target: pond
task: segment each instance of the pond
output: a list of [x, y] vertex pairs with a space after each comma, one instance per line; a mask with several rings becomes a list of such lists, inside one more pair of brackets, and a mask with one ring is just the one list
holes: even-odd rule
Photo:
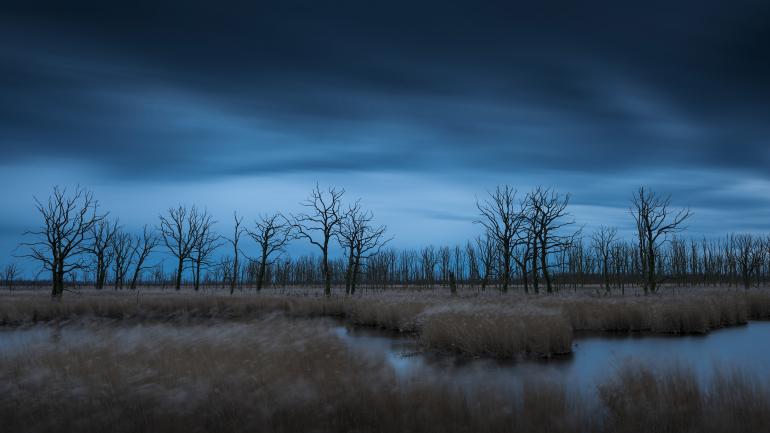
[[[577, 392], [591, 394], [595, 392], [596, 386], [614, 376], [618, 369], [629, 362], [639, 363], [652, 368], [678, 366], [695, 372], [700, 381], [706, 383], [713, 377], [716, 369], [729, 372], [734, 369], [763, 381], [770, 381], [770, 322], [753, 322], [745, 326], [717, 330], [703, 336], [613, 336], [606, 334], [576, 337], [572, 355], [550, 360], [531, 360], [501, 361], [490, 359], [469, 359], [450, 355], [421, 352], [416, 338], [378, 330], [345, 326], [330, 321], [332, 332], [356, 355], [385, 360], [394, 370], [399, 381], [428, 378], [463, 388], [483, 387], [491, 384], [518, 387], [526, 380], [554, 380]], [[0, 330], [0, 355], [13, 355], [31, 347], [56, 345], [75, 346], [88, 342], [98, 342], [108, 336], [127, 350], [159, 332], [176, 334], [181, 338], [190, 338], [190, 344], [196, 344], [191, 334], [198, 336], [204, 334], [221, 341], [228, 341], [228, 332], [234, 332], [245, 324], [219, 322], [208, 325], [187, 326], [183, 325], [159, 324], [148, 326], [108, 326], [104, 327], [74, 326], [39, 326]]]
[[340, 326], [335, 328], [336, 333], [351, 349], [365, 356], [384, 356], [402, 379], [425, 375], [440, 377], [460, 386], [469, 386], [492, 383], [505, 383], [520, 384], [523, 380], [542, 379], [558, 381], [577, 391], [592, 393], [598, 385], [616, 374], [619, 368], [632, 361], [653, 369], [675, 367], [694, 371], [701, 382], [706, 383], [714, 377], [715, 371], [730, 372], [735, 370], [763, 381], [770, 381], [770, 322], [752, 322], [744, 326], [716, 330], [706, 335], [688, 336], [627, 335], [621, 336], [607, 334], [576, 337], [573, 346], [573, 354], [566, 357], [547, 360], [535, 360], [501, 361], [489, 359], [470, 359], [429, 353], [421, 354], [416, 339], [374, 330]]

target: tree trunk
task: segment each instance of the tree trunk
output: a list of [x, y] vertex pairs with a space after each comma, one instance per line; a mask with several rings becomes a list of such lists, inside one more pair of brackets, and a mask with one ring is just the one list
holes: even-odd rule
[[59, 299], [61, 296], [61, 292], [58, 285], [58, 265], [55, 261], [52, 271], [52, 287], [51, 298], [55, 300]]
[[239, 263], [238, 260], [238, 250], [236, 247], [234, 250], [234, 260], [231, 280], [230, 289], [230, 294], [232, 295], [238, 284]]
[[345, 288], [346, 294], [351, 294], [352, 283], [353, 273], [353, 267], [355, 266], [354, 255], [355, 254], [353, 245], [352, 247], [351, 245], [348, 257], [348, 264], [345, 277]]
[[650, 292], [654, 294], [657, 290], [655, 277], [656, 271], [656, 261], [654, 249], [652, 245], [652, 241], [648, 239], [649, 244], [648, 245], [648, 284]]
[[179, 258], [178, 267], [176, 275], [175, 284], [175, 290], [179, 291], [181, 287], [181, 281], [184, 263], [182, 258]]
[[96, 275], [95, 288], [98, 289], [103, 289], [106, 282], [107, 266], [104, 261], [104, 254], [98, 254], [97, 257], [96, 271]]
[[353, 267], [353, 270], [351, 278], [351, 287], [350, 294], [352, 295], [355, 293], [358, 274], [359, 274], [360, 264], [360, 257], [356, 257]]
[[259, 268], [257, 280], [257, 292], [261, 291], [266, 270], [266, 265], [267, 255], [266, 250], [263, 250], [262, 257]]
[[324, 280], [324, 296], [331, 296], [331, 278], [328, 260], [328, 236], [323, 245], [322, 254], [322, 268]]
[[138, 278], [140, 273], [139, 264], [132, 277], [130, 288], [131, 290], [135, 290], [137, 285]]
[[52, 295], [52, 299], [57, 300], [61, 300], [63, 294], [64, 288], [64, 259], [55, 259], [53, 268], [52, 272], [53, 284]]
[[[504, 268], [503, 273], [503, 285], [502, 290], [505, 294], [508, 292], [510, 276], [510, 267], [511, 257], [509, 242], [505, 242], [504, 247], [505, 250], [503, 254], [503, 264]], [[454, 276], [450, 273], [450, 280], [454, 280]]]
[[533, 244], [532, 267], [532, 276], [533, 290], [535, 294], [539, 294], [539, 286], [538, 263], [538, 248], [537, 241], [533, 239]]
[[544, 245], [541, 245], [540, 254], [541, 270], [542, 268], [543, 277], [546, 283], [547, 293], [553, 293], [551, 279], [548, 271], [547, 256], [547, 251]]
[[197, 292], [199, 290], [200, 282], [200, 274], [201, 264], [200, 260], [196, 260], [196, 266], [194, 280], [194, 290]]

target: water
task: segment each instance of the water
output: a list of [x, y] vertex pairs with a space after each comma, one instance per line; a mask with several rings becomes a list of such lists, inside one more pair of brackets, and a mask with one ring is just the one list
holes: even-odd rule
[[745, 326], [717, 330], [702, 336], [618, 336], [596, 335], [576, 338], [573, 347], [574, 354], [563, 358], [548, 360], [499, 361], [488, 359], [467, 359], [435, 354], [420, 354], [416, 340], [397, 336], [389, 333], [345, 327], [335, 327], [336, 334], [353, 350], [364, 356], [384, 356], [402, 380], [423, 375], [441, 376], [460, 386], [491, 383], [520, 385], [524, 380], [537, 379], [554, 380], [580, 392], [594, 393], [597, 385], [613, 377], [622, 366], [634, 362], [653, 369], [676, 367], [694, 371], [701, 382], [707, 384], [718, 370], [728, 372], [736, 370], [759, 380], [770, 381], [770, 322], [753, 322]]
[[[706, 383], [713, 377], [716, 370], [729, 371], [735, 369], [759, 380], [770, 381], [770, 322], [753, 322], [746, 326], [718, 330], [704, 336], [648, 336], [622, 337], [602, 335], [579, 337], [575, 339], [572, 355], [547, 361], [535, 360], [501, 361], [489, 359], [472, 359], [421, 352], [416, 339], [388, 332], [345, 326], [334, 326], [331, 331], [356, 355], [383, 359], [392, 366], [399, 380], [411, 380], [417, 378], [433, 378], [461, 387], [477, 387], [492, 384], [515, 387], [530, 379], [557, 381], [579, 392], [594, 393], [597, 385], [612, 377], [620, 367], [631, 361], [652, 368], [678, 366], [695, 372], [700, 381]], [[120, 350], [127, 350], [159, 332], [172, 334], [182, 338], [190, 338], [190, 344], [195, 344], [194, 335], [210, 334], [221, 341], [227, 341], [229, 333], [246, 324], [218, 323], [209, 325], [196, 325], [194, 330], [181, 325], [115, 326], [98, 328], [37, 326], [26, 328], [0, 330], [0, 355], [11, 355], [25, 350], [56, 345], [70, 347], [85, 343], [93, 344], [104, 340], [106, 336], [119, 343]]]

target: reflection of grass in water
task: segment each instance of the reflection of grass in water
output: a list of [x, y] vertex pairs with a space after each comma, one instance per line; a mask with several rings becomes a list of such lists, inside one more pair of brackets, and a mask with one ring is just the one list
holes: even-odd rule
[[271, 315], [246, 323], [182, 325], [113, 326], [105, 328], [103, 322], [65, 329], [57, 345], [34, 345], [15, 354], [0, 357], [0, 416], [4, 431], [183, 431], [274, 431], [295, 432], [318, 431], [452, 432], [467, 431], [543, 431], [566, 432], [605, 431], [645, 432], [658, 431], [766, 431], [770, 418], [770, 389], [734, 372], [721, 373], [711, 385], [699, 385], [692, 372], [678, 367], [660, 373], [629, 363], [611, 380], [600, 386], [598, 408], [580, 402], [558, 382], [533, 380], [516, 389], [505, 389], [499, 383], [478, 383], [474, 388], [461, 390], [425, 372], [422, 376], [399, 382], [391, 366], [380, 357], [361, 356], [347, 348], [329, 329], [327, 322], [297, 320]]
[[248, 295], [231, 296], [146, 291], [139, 300], [130, 292], [86, 292], [82, 297], [68, 296], [61, 302], [50, 302], [42, 293], [22, 292], [0, 295], [0, 324], [15, 325], [33, 322], [65, 321], [72, 318], [97, 317], [125, 321], [160, 321], [182, 323], [204, 319], [236, 320], [253, 318], [269, 312], [280, 311], [299, 317], [333, 316], [342, 317], [355, 324], [417, 333], [425, 347], [435, 350], [455, 352], [473, 356], [516, 357], [522, 355], [549, 356], [571, 352], [572, 331], [654, 332], [674, 334], [705, 333], [712, 329], [744, 323], [749, 319], [770, 318], [770, 290], [734, 291], [696, 289], [685, 295], [662, 295], [646, 297], [605, 298], [590, 296], [588, 292], [566, 295], [530, 297], [514, 294], [502, 296], [488, 292], [479, 296], [452, 297], [438, 292], [397, 291], [351, 298], [336, 296], [329, 298], [314, 296]]

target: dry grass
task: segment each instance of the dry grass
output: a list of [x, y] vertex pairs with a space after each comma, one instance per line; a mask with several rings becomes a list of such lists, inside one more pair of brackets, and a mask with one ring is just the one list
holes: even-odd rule
[[[520, 389], [505, 389], [495, 383], [482, 383], [472, 389], [458, 389], [435, 377], [417, 376], [402, 382], [384, 360], [351, 352], [329, 331], [327, 322], [270, 315], [249, 323], [193, 325], [103, 326], [89, 328], [94, 337], [86, 339], [62, 337], [56, 344], [32, 345], [17, 353], [0, 355], [0, 417], [4, 432], [144, 432], [148, 431], [193, 432], [259, 431], [264, 432], [570, 432], [767, 432], [770, 425], [770, 389], [737, 374], [724, 374], [710, 386], [700, 386], [685, 369], [657, 372], [636, 367], [621, 371], [616, 378], [600, 387], [598, 407], [587, 405], [557, 382], [528, 382]], [[65, 329], [78, 330], [74, 324]]]
[[423, 324], [420, 329], [420, 340], [427, 348], [440, 351], [456, 352], [467, 355], [506, 358], [512, 358], [524, 355], [546, 357], [571, 353], [572, 349], [572, 330], [566, 320], [557, 312], [545, 310], [541, 311], [518, 308], [483, 307], [465, 304], [464, 308], [456, 306], [446, 306], [434, 307], [425, 311], [421, 317]]
[[768, 386], [743, 375], [738, 371], [718, 372], [712, 382], [706, 386], [699, 384], [695, 374], [683, 366], [678, 366], [662, 374], [632, 363], [621, 370], [613, 380], [599, 387], [600, 398], [607, 414], [605, 428], [610, 431], [631, 433], [643, 431], [658, 432], [751, 432], [770, 431], [770, 390]]
[[224, 295], [220, 293], [160, 292], [145, 292], [138, 298], [131, 292], [90, 291], [81, 296], [67, 295], [62, 302], [52, 302], [42, 292], [18, 292], [0, 295], [0, 325], [13, 326], [42, 322], [62, 322], [89, 317], [134, 322], [194, 322], [207, 319], [248, 320], [276, 311], [295, 317], [340, 317], [358, 325], [373, 326], [417, 334], [428, 349], [456, 352], [471, 356], [514, 357], [522, 355], [551, 356], [570, 352], [573, 331], [628, 332], [647, 332], [671, 334], [705, 333], [718, 328], [743, 324], [750, 319], [770, 319], [770, 290], [734, 291], [698, 289], [683, 293], [643, 297], [599, 297], [583, 294], [531, 297], [514, 294], [503, 296], [491, 293], [478, 296], [451, 297], [439, 292], [392, 292], [353, 297], [337, 296], [326, 298], [314, 292], [304, 292], [300, 295], [254, 294]]
[[[649, 332], [671, 334], [682, 334], [705, 333], [713, 329], [744, 324], [752, 317], [747, 296], [740, 293], [713, 293], [639, 298], [552, 298], [541, 301], [545, 305], [561, 309], [575, 331], [636, 332]], [[770, 296], [758, 296], [754, 299], [770, 299]]]

